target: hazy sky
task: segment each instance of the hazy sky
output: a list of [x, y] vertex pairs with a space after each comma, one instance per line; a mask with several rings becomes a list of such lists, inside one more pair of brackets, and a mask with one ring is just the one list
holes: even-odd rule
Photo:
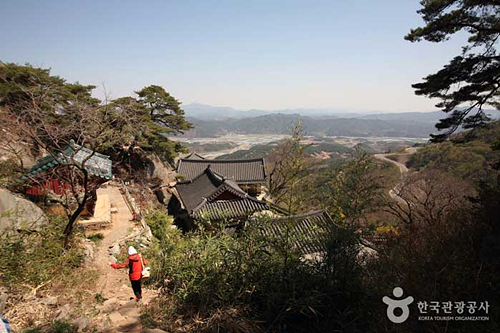
[[411, 28], [423, 24], [416, 11], [419, 7], [417, 0], [257, 1], [216, 0], [140, 1], [111, 0], [79, 1], [66, 0], [48, 1], [1, 0], [0, 9], [0, 61], [25, 63], [52, 68], [52, 73], [73, 81], [100, 86], [96, 96], [102, 97], [102, 84], [114, 98], [129, 94], [151, 83], [160, 85], [185, 104], [194, 102], [246, 109], [256, 108], [267, 109], [310, 107], [378, 111], [416, 111], [433, 109], [434, 101], [414, 95], [411, 84], [439, 68], [460, 51], [461, 40], [454, 39], [444, 44], [410, 43], [402, 38]]

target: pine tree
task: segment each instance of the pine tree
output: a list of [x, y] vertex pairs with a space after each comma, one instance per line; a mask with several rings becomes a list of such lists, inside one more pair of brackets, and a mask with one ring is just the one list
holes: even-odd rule
[[424, 78], [424, 81], [413, 85], [416, 94], [441, 100], [436, 106], [440, 108], [448, 115], [435, 126], [441, 133], [432, 135], [433, 141], [441, 141], [447, 138], [461, 126], [465, 128], [474, 128], [482, 125], [491, 120], [485, 112], [485, 107], [493, 107], [500, 110], [500, 55], [496, 48], [500, 37], [500, 0], [424, 0], [420, 2], [422, 7], [418, 12], [424, 20], [425, 26], [414, 29], [404, 38], [412, 42], [424, 40], [438, 43], [448, 40], [450, 36], [463, 31], [469, 35], [468, 44], [464, 46], [462, 54], [455, 57], [439, 71]]

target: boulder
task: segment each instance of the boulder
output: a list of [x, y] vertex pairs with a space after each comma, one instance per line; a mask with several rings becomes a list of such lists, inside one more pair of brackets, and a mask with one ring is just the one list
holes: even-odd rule
[[93, 322], [96, 323], [96, 329], [102, 333], [105, 332], [109, 332], [113, 329], [109, 321], [104, 318], [100, 316], [96, 316], [98, 317], [93, 318]]
[[109, 254], [112, 255], [116, 255], [120, 253], [120, 247], [118, 243], [115, 244], [109, 247]]
[[139, 307], [138, 309], [137, 305], [132, 303], [132, 306], [126, 307], [121, 307], [118, 311], [122, 316], [127, 317], [139, 317], [141, 313]]
[[107, 299], [102, 303], [103, 307], [106, 311], [113, 310], [117, 307], [118, 302], [117, 298], [109, 298], [111, 299]]
[[116, 311], [109, 314], [109, 318], [112, 324], [114, 325], [118, 325], [124, 322], [125, 320], [125, 318], [118, 312]]
[[15, 231], [39, 231], [43, 226], [49, 222], [48, 218], [40, 208], [32, 202], [14, 194], [4, 189], [0, 189], [0, 232]]
[[90, 243], [86, 243], [83, 245], [84, 251], [83, 250], [84, 257], [84, 261], [87, 263], [89, 263], [93, 261], [94, 257], [94, 249], [92, 244]]
[[56, 313], [56, 320], [64, 320], [69, 318], [71, 313], [71, 308], [69, 304], [65, 304], [64, 306], [60, 307]]
[[122, 333], [122, 332], [113, 327], [110, 323], [107, 322], [103, 322], [105, 323], [100, 324], [99, 329], [100, 327], [99, 333]]
[[57, 304], [58, 300], [58, 298], [56, 297], [45, 297], [40, 299], [39, 298], [39, 303], [40, 303], [44, 305], [52, 305], [52, 306]]
[[73, 326], [74, 326], [77, 328], [77, 332], [81, 332], [85, 330], [89, 325], [89, 321], [87, 317], [82, 317], [78, 318], [72, 322]]
[[148, 163], [149, 174], [151, 178], [155, 178], [160, 179], [165, 183], [167, 183], [174, 180], [173, 176], [174, 174], [173, 167], [166, 162], [162, 160], [157, 156], [153, 154], [147, 156]]
[[168, 206], [168, 204], [170, 201], [172, 197], [172, 193], [166, 188], [162, 187], [163, 188], [156, 189], [154, 192], [155, 195], [158, 201], [166, 206]]

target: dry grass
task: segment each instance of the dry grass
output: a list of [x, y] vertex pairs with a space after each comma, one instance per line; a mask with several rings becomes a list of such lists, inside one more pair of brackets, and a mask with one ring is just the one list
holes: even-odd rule
[[[58, 315], [58, 311], [61, 306], [68, 304], [74, 313], [91, 317], [96, 314], [95, 309], [97, 303], [95, 299], [96, 289], [95, 282], [99, 275], [98, 270], [82, 268], [72, 270], [71, 274], [58, 276], [47, 283], [23, 293], [19, 291], [11, 295], [8, 304], [8, 311], [4, 314], [9, 319], [14, 331], [20, 332], [26, 329], [45, 325], [50, 322], [54, 321]], [[44, 304], [40, 301], [51, 297], [57, 297], [57, 302], [54, 304]]]
[[255, 333], [264, 332], [261, 322], [256, 321], [249, 318], [249, 310], [242, 308], [237, 308], [233, 307], [216, 309], [209, 314], [205, 313], [203, 316], [200, 312], [185, 313], [182, 315], [175, 314], [172, 307], [174, 300], [164, 295], [157, 298], [153, 301], [144, 309], [142, 317], [143, 325], [150, 327], [158, 327], [167, 331], [183, 333], [192, 332], [215, 333], [221, 332], [234, 333], [242, 333], [251, 332]]

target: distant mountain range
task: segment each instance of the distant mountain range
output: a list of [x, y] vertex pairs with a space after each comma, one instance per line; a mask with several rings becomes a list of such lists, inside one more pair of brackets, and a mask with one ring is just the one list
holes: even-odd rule
[[[370, 136], [381, 137], [397, 137], [424, 138], [436, 131], [434, 126], [444, 115], [441, 111], [425, 112], [413, 112], [369, 114], [349, 113], [336, 110], [304, 109], [296, 109], [269, 111], [261, 110], [252, 110], [244, 111], [226, 107], [219, 107], [201, 104], [190, 104], [183, 107], [186, 113], [187, 119], [194, 124], [195, 128], [185, 133], [184, 137], [214, 137], [229, 134], [287, 134], [294, 125], [300, 119], [307, 135], [347, 136], [364, 137]], [[497, 118], [500, 112], [491, 111]]]
[[[435, 122], [430, 121], [418, 122], [411, 119], [407, 120], [402, 116], [397, 120], [392, 120], [364, 118], [316, 118], [304, 116], [296, 114], [289, 115], [283, 114], [270, 114], [249, 118], [237, 119], [233, 118], [229, 118], [222, 120], [215, 120], [211, 121], [188, 117], [187, 118], [190, 122], [194, 124], [194, 129], [186, 132], [184, 136], [189, 137], [214, 137], [229, 134], [288, 134], [293, 127], [300, 119], [306, 135], [349, 136], [364, 137], [368, 136], [387, 137], [416, 137], [420, 138], [427, 137], [434, 129]], [[438, 115], [435, 116], [437, 121]]]
[[266, 110], [253, 109], [244, 111], [229, 107], [205, 105], [207, 104], [192, 103], [192, 104], [183, 105], [182, 107], [185, 112], [186, 116], [206, 120], [218, 120], [230, 118], [248, 118], [279, 113], [280, 114], [298, 114], [313, 117], [338, 117], [345, 118], [361, 116], [369, 114], [368, 112], [362, 113], [352, 113], [341, 110], [333, 109], [324, 109], [306, 108], [288, 109]]

